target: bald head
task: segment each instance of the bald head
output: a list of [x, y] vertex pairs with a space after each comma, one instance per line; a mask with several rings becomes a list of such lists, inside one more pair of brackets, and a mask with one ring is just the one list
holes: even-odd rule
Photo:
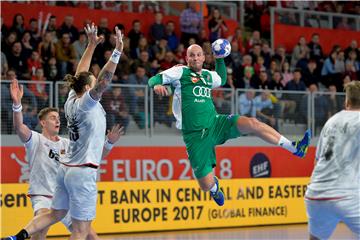
[[204, 53], [202, 48], [198, 45], [197, 44], [193, 44], [188, 47], [186, 56], [186, 60], [188, 64], [188, 67], [192, 69], [193, 71], [197, 72], [201, 71], [203, 63], [204, 63], [205, 59]]

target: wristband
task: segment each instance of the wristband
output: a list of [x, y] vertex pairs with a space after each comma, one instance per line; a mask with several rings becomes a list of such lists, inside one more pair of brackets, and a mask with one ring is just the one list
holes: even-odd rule
[[21, 112], [22, 110], [22, 104], [16, 105], [13, 104], [12, 107], [13, 112]]
[[116, 49], [114, 49], [112, 54], [110, 58], [110, 62], [111, 61], [116, 64], [118, 64], [119, 60], [120, 60], [121, 52]]
[[107, 138], [104, 144], [104, 146], [107, 150], [111, 150], [112, 149], [114, 144], [110, 142], [109, 141]]

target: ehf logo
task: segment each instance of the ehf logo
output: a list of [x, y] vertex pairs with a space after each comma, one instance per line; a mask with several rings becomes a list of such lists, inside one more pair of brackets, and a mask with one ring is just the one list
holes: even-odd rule
[[250, 173], [251, 177], [256, 178], [260, 178], [271, 177], [271, 166], [270, 162], [268, 158], [265, 154], [261, 153], [258, 153], [254, 155], [250, 163]]

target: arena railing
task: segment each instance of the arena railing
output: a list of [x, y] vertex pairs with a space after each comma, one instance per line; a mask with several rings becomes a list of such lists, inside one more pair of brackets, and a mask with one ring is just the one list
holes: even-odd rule
[[311, 127], [313, 130], [314, 137], [320, 135], [322, 128], [327, 120], [336, 113], [344, 109], [345, 105], [345, 93], [329, 92], [315, 92], [311, 94]]
[[[345, 96], [341, 93], [318, 92], [314, 93], [295, 91], [280, 91], [245, 89], [235, 89], [220, 88], [211, 91], [215, 107], [219, 114], [236, 114], [254, 117], [272, 126], [285, 135], [301, 135], [306, 128], [313, 128], [314, 135], [318, 136], [325, 121], [334, 114], [343, 109]], [[172, 97], [160, 97], [154, 94], [147, 85], [113, 84], [105, 93], [101, 101], [106, 113], [108, 129], [117, 122], [125, 126], [127, 135], [142, 135], [148, 137], [166, 135], [180, 136], [180, 131], [175, 128], [175, 119], [172, 113]], [[60, 108], [61, 126], [61, 134], [67, 134], [66, 121], [63, 107], [67, 97], [69, 89], [65, 82], [60, 81], [55, 83], [51, 82], [19, 81], [25, 88], [25, 95], [23, 99], [24, 113], [29, 124], [34, 124], [38, 111], [43, 107], [53, 106]], [[11, 100], [9, 89], [10, 80], [1, 80], [1, 91], [2, 108], [1, 120], [2, 124], [1, 129], [2, 134], [13, 134]], [[41, 101], [28, 89], [35, 84], [44, 84], [48, 101]], [[243, 102], [247, 94], [253, 101], [253, 110], [249, 111], [251, 102]], [[40, 130], [38, 125], [34, 130]], [[259, 101], [263, 98], [264, 102]]]
[[272, 48], [274, 49], [273, 42], [274, 44], [274, 36], [273, 27], [275, 23], [279, 23], [304, 27], [322, 28], [329, 29], [336, 29], [336, 23], [341, 22], [341, 19], [345, 18], [347, 19], [347, 23], [353, 31], [360, 31], [360, 16], [356, 15], [340, 13], [334, 13], [315, 11], [294, 9], [284, 8], [280, 8], [270, 7], [270, 14], [271, 34], [271, 38]]

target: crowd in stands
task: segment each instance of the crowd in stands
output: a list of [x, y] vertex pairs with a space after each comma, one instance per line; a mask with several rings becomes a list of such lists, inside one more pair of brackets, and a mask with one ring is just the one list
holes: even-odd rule
[[[329, 56], [323, 53], [320, 36], [316, 33], [309, 39], [301, 37], [293, 49], [285, 49], [282, 45], [271, 50], [269, 41], [264, 38], [260, 23], [249, 25], [254, 31], [246, 33], [239, 27], [230, 32], [218, 8], [212, 9], [207, 26], [204, 26], [204, 18], [195, 8], [195, 2], [190, 2], [187, 8], [182, 11], [179, 18], [181, 35], [176, 34], [175, 23], [171, 21], [163, 22], [163, 13], [156, 11], [148, 36], [144, 36], [141, 19], [133, 21], [131, 29], [125, 29], [121, 23], [117, 26], [125, 33], [124, 51], [113, 80], [115, 84], [132, 84], [125, 92], [123, 87], [115, 86], [106, 93], [102, 100], [107, 116], [108, 128], [118, 122], [127, 127], [132, 117], [140, 129], [145, 128], [145, 87], [150, 76], [178, 64], [185, 64], [186, 47], [196, 42], [203, 47], [205, 55], [204, 68], [214, 70], [214, 59], [211, 52], [211, 42], [219, 38], [228, 38], [231, 43], [232, 49], [230, 56], [225, 59], [228, 70], [228, 80], [223, 89], [250, 89], [239, 97], [239, 112], [243, 115], [256, 117], [277, 128], [277, 118], [281, 118], [285, 112], [290, 118], [300, 112], [306, 117], [307, 105], [302, 98], [293, 99], [289, 96], [274, 95], [266, 92], [257, 96], [252, 89], [307, 91], [314, 92], [319, 91], [342, 92], [344, 83], [360, 79], [360, 55], [358, 43], [354, 40], [345, 50], [335, 44]], [[23, 104], [24, 120], [33, 130], [37, 124], [36, 114], [39, 109], [50, 104], [47, 81], [60, 82], [67, 73], [73, 74], [87, 44], [86, 32], [73, 26], [73, 16], [67, 16], [63, 19], [58, 19], [55, 15], [47, 16], [45, 23], [39, 29], [38, 18], [25, 19], [20, 13], [15, 15], [11, 26], [6, 26], [1, 21], [1, 78], [9, 80], [16, 78], [20, 80], [29, 80], [35, 83], [24, 85], [25, 96]], [[97, 24], [98, 34], [104, 36], [104, 40], [96, 49], [91, 65], [91, 70], [96, 77], [109, 58], [115, 45], [113, 30], [109, 28], [107, 18], [103, 16]], [[171, 127], [174, 120], [171, 113], [171, 99], [154, 96], [154, 121]], [[323, 104], [324, 113], [317, 112], [321, 123], [328, 118], [328, 114], [342, 108], [341, 102], [329, 98], [316, 101], [316, 104]], [[1, 84], [2, 122], [11, 122], [11, 109], [9, 92], [6, 85]], [[229, 113], [231, 105], [231, 94], [213, 91], [214, 102], [219, 111]], [[66, 125], [62, 107], [67, 98], [68, 86], [61, 86], [57, 95], [62, 119], [62, 123]], [[247, 8], [251, 8], [254, 13], [262, 7], [265, 12], [271, 2], [262, 2], [262, 6], [258, 5], [259, 0], [245, 3]], [[328, 4], [306, 2], [301, 4], [302, 8], [327, 8]], [[333, 9], [338, 10], [338, 4], [343, 5], [342, 11], [347, 11], [346, 3], [338, 3]], [[11, 125], [1, 129], [7, 133], [11, 132]], [[282, 5], [290, 5], [288, 1], [281, 1]]]

